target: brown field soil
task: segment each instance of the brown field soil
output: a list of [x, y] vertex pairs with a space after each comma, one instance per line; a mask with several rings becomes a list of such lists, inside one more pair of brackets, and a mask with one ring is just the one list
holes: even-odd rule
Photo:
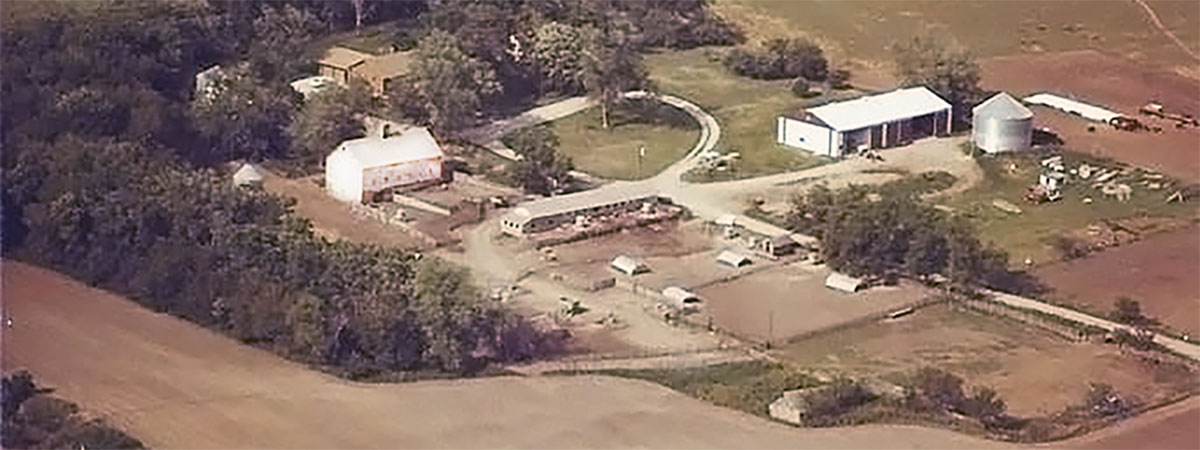
[[1191, 449], [1200, 448], [1200, 410], [1200, 398], [1194, 397], [1185, 401], [1162, 408], [1085, 436], [1053, 445], [1058, 448], [1101, 449], [1154, 449], [1158, 450], [1171, 449]]
[[1038, 269], [1035, 274], [1055, 291], [1054, 295], [1065, 301], [1085, 305], [1090, 311], [1110, 312], [1117, 296], [1128, 296], [1140, 301], [1144, 314], [1160, 320], [1170, 327], [1200, 339], [1200, 227], [1192, 226], [1180, 230], [1154, 236], [1142, 241], [1097, 253], [1085, 258]]
[[[1193, 128], [1178, 130], [1168, 122], [1139, 115], [1136, 110], [1154, 99], [1172, 111], [1200, 117], [1200, 80], [1183, 77], [1178, 74], [1092, 50], [1081, 50], [1049, 54], [993, 57], [981, 60], [982, 86], [986, 89], [1005, 90], [1021, 96], [1039, 92], [1049, 92], [1072, 97], [1136, 117], [1165, 130], [1162, 134], [1143, 132], [1136, 133], [1119, 131], [1047, 108], [1035, 107], [1035, 126], [1050, 128], [1064, 139], [1069, 148], [1115, 159], [1160, 171], [1188, 182], [1200, 182], [1200, 130]], [[1097, 132], [1087, 132], [1088, 125], [1096, 125]]]
[[878, 287], [852, 294], [845, 294], [828, 289], [823, 285], [828, 272], [824, 267], [813, 267], [804, 261], [791, 264], [774, 267], [727, 282], [715, 284], [695, 291], [703, 301], [703, 310], [692, 319], [705, 323], [709, 316], [716, 327], [746, 338], [763, 341], [769, 338], [774, 342], [780, 342], [790, 337], [885, 313], [918, 301], [930, 294], [929, 290], [913, 285], [903, 284], [897, 287]]
[[1196, 382], [1195, 373], [1186, 373], [1178, 365], [1170, 372], [1134, 357], [1123, 354], [1114, 346], [1068, 342], [1052, 334], [1005, 319], [995, 318], [968, 311], [956, 311], [945, 305], [932, 305], [900, 319], [887, 320], [819, 335], [780, 347], [776, 355], [806, 367], [844, 373], [854, 376], [874, 376], [895, 377], [923, 366], [938, 367], [960, 376], [970, 385], [991, 386], [1000, 394], [1012, 412], [1019, 415], [1052, 414], [1083, 400], [1090, 382], [1109, 383], [1122, 393], [1148, 403], [1161, 400]]
[[3, 329], [3, 362], [5, 370], [28, 368], [44, 385], [92, 410], [154, 448], [494, 448], [498, 447], [575, 448], [653, 447], [730, 448], [863, 448], [867, 447], [924, 448], [1000, 447], [996, 444], [940, 430], [895, 426], [867, 426], [844, 429], [796, 429], [709, 405], [648, 382], [597, 376], [532, 378], [510, 377], [389, 384], [353, 383], [322, 374], [169, 316], [153, 313], [123, 298], [83, 285], [58, 273], [6, 260], [3, 267], [4, 312], [15, 319], [14, 327]]

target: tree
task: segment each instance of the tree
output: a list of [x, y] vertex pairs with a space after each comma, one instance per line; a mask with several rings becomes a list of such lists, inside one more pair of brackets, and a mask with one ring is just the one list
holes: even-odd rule
[[471, 335], [465, 333], [469, 319], [480, 300], [480, 294], [471, 282], [469, 272], [436, 258], [423, 259], [418, 268], [415, 283], [419, 313], [422, 317], [422, 322], [429, 324], [427, 339], [428, 350], [444, 370], [458, 371], [470, 365], [471, 353], [475, 344]]
[[598, 38], [598, 31], [590, 27], [584, 28], [553, 22], [549, 22], [536, 29], [534, 43], [531, 55], [542, 76], [544, 90], [566, 93], [575, 93], [582, 89], [585, 73], [585, 52], [592, 41]]
[[[437, 132], [445, 133], [455, 132], [472, 123], [484, 102], [491, 96], [499, 92], [494, 71], [486, 64], [465, 52], [453, 36], [440, 30], [435, 30], [418, 42], [412, 72], [400, 84], [409, 83], [416, 102], [427, 115], [427, 121]], [[392, 107], [403, 110], [406, 103], [415, 100], [410, 98], [399, 98]]]
[[549, 195], [571, 179], [569, 173], [573, 168], [570, 159], [558, 152], [559, 140], [552, 130], [543, 126], [521, 129], [505, 140], [506, 144], [522, 157], [515, 167], [517, 180], [527, 192], [543, 195]]
[[972, 395], [966, 398], [963, 403], [962, 409], [964, 414], [986, 421], [989, 421], [1006, 413], [1006, 403], [1000, 398], [995, 390], [989, 387], [976, 387], [972, 389]]
[[780, 38], [763, 42], [760, 50], [735, 49], [727, 54], [723, 64], [740, 75], [758, 79], [770, 79], [801, 78], [818, 82], [825, 81], [829, 75], [828, 62], [819, 46], [805, 39], [784, 39]]
[[972, 54], [964, 49], [957, 48], [936, 38], [925, 36], [916, 36], [910, 40], [894, 45], [893, 52], [895, 54], [896, 74], [902, 81], [902, 86], [925, 86], [940, 95], [952, 105], [955, 122], [961, 125], [967, 123], [967, 115], [973, 106], [982, 98], [983, 92], [979, 86], [980, 76], [980, 69]]
[[257, 77], [273, 82], [284, 82], [303, 72], [304, 66], [309, 63], [303, 57], [305, 46], [312, 37], [328, 27], [309, 11], [289, 5], [279, 7], [265, 6], [262, 13], [253, 23], [254, 39], [249, 50], [249, 62]]
[[937, 407], [944, 410], [960, 411], [964, 402], [964, 396], [962, 388], [963, 379], [939, 369], [928, 367], [922, 367], [915, 372], [909, 381], [910, 388]]
[[308, 167], [315, 166], [343, 140], [365, 136], [363, 120], [371, 105], [370, 95], [361, 81], [354, 79], [348, 88], [334, 87], [318, 93], [306, 100], [287, 129], [291, 144], [292, 156]]
[[1142, 313], [1139, 302], [1127, 296], [1122, 296], [1115, 299], [1114, 306], [1113, 318], [1119, 322], [1131, 325], [1140, 325], [1146, 323], [1148, 320]]
[[609, 129], [609, 112], [622, 98], [622, 94], [629, 90], [641, 87], [646, 84], [647, 74], [641, 54], [625, 39], [611, 34], [602, 34], [596, 39], [591, 39], [584, 51], [584, 70], [583, 85], [589, 96], [600, 104], [602, 111], [602, 127]]
[[201, 136], [207, 142], [209, 149], [205, 159], [209, 162], [220, 162], [239, 158], [260, 159], [284, 156], [288, 154], [289, 143], [286, 133], [294, 108], [295, 94], [285, 85], [261, 84], [244, 69], [234, 68], [219, 78], [217, 90], [211, 95], [202, 95], [191, 104], [190, 115]]

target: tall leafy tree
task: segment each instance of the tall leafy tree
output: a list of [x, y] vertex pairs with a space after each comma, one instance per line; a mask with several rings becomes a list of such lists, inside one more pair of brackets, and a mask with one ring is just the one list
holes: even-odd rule
[[307, 99], [288, 128], [288, 133], [291, 143], [292, 156], [306, 166], [315, 166], [343, 140], [364, 136], [365, 131], [362, 118], [371, 108], [371, 97], [364, 84], [358, 80], [353, 80], [347, 88], [334, 87], [316, 94]]
[[979, 85], [980, 79], [980, 69], [973, 55], [968, 51], [953, 45], [941, 39], [928, 36], [917, 36], [907, 41], [896, 44], [893, 49], [896, 74], [902, 81], [903, 86], [926, 86], [947, 100], [953, 108], [955, 122], [961, 126], [967, 123], [967, 116], [972, 106], [981, 99], [983, 92]]
[[240, 158], [259, 159], [287, 156], [289, 143], [286, 133], [294, 109], [295, 95], [286, 85], [262, 84], [242, 68], [233, 68], [220, 77], [213, 95], [202, 95], [192, 102], [190, 114], [195, 126], [208, 145], [209, 151], [204, 159], [211, 162], [217, 162]]
[[262, 79], [278, 82], [286, 81], [302, 73], [309, 62], [303, 58], [305, 46], [315, 35], [329, 28], [311, 12], [288, 4], [280, 7], [267, 6], [263, 8], [261, 15], [253, 21], [254, 40], [249, 49], [249, 60], [256, 75]]
[[598, 102], [602, 109], [602, 127], [609, 129], [609, 112], [622, 98], [622, 94], [629, 90], [642, 87], [646, 84], [647, 76], [642, 55], [629, 40], [613, 33], [603, 33], [596, 39], [590, 39], [584, 51], [584, 71], [583, 84], [589, 96]]
[[567, 93], [576, 93], [582, 89], [585, 73], [585, 52], [592, 41], [598, 38], [598, 31], [593, 28], [578, 27], [557, 22], [549, 22], [536, 29], [531, 56], [542, 76], [543, 90]]
[[556, 135], [548, 127], [540, 126], [519, 130], [505, 141], [516, 153], [522, 157], [515, 167], [515, 177], [527, 192], [543, 195], [550, 195], [571, 179], [569, 173], [573, 167], [572, 162], [558, 151], [559, 141]]
[[396, 99], [393, 105], [402, 110], [407, 103], [415, 102], [427, 115], [426, 120], [438, 133], [453, 133], [473, 123], [481, 107], [489, 97], [499, 92], [499, 85], [494, 71], [486, 64], [467, 53], [453, 36], [440, 30], [435, 30], [418, 42], [412, 71], [405, 82], [395, 84], [407, 84], [406, 90], [413, 98], [403, 94], [392, 96]]

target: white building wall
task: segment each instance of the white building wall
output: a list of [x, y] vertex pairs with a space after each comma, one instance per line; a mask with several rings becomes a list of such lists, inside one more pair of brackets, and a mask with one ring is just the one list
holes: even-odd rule
[[837, 156], [837, 133], [826, 127], [786, 117], [779, 117], [777, 128], [777, 143], [805, 150], [819, 155], [830, 156]]
[[335, 198], [341, 201], [351, 203], [362, 203], [363, 183], [362, 170], [354, 159], [345, 152], [339, 150], [332, 153], [326, 158], [325, 176], [326, 190]]
[[363, 169], [363, 188], [370, 191], [380, 191], [387, 188], [423, 182], [440, 180], [442, 176], [442, 162], [440, 158], [432, 158], [423, 160], [404, 162], [382, 167]]

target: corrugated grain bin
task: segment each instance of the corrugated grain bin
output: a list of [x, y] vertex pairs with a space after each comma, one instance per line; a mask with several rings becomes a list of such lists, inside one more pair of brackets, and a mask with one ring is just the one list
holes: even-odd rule
[[973, 108], [973, 140], [975, 145], [984, 151], [990, 153], [1028, 150], [1030, 146], [1033, 126], [1032, 122], [1033, 114], [1029, 109], [1006, 93], [1001, 92]]

